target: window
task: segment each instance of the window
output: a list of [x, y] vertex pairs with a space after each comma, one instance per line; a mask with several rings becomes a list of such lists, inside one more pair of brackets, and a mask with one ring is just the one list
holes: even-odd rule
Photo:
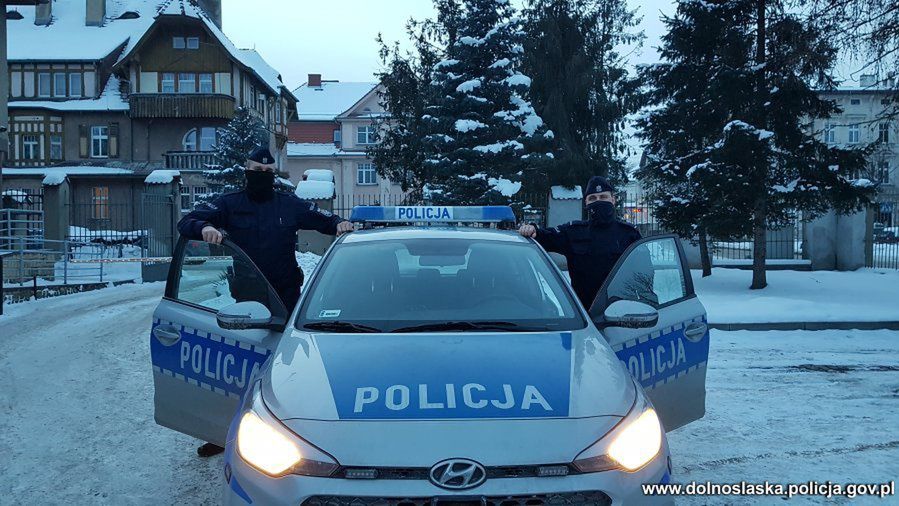
[[624, 260], [607, 287], [607, 301], [611, 303], [617, 300], [627, 300], [645, 303], [657, 308], [665, 304], [684, 298], [687, 294], [685, 279], [676, 242], [671, 237], [646, 242], [635, 248]]
[[357, 165], [357, 185], [373, 185], [377, 184], [376, 177], [376, 172], [373, 163], [361, 163]]
[[194, 50], [199, 49], [199, 38], [197, 37], [188, 37], [186, 40], [187, 49], [189, 49]]
[[254, 91], [254, 94], [256, 98], [256, 109], [260, 112], [265, 113], [265, 97], [263, 93]]
[[374, 144], [374, 126], [357, 126], [357, 143], [362, 145], [367, 144]]
[[196, 74], [190, 73], [179, 73], [178, 82], [178, 93], [196, 93]]
[[21, 138], [23, 139], [23, 144], [22, 159], [27, 160], [35, 160], [39, 158], [39, 137], [36, 135], [25, 135]]
[[830, 124], [826, 124], [824, 131], [824, 139], [825, 143], [829, 144], [833, 144], [836, 142], [835, 137], [835, 129], [834, 125]]
[[107, 158], [109, 155], [109, 130], [108, 126], [91, 126], [91, 158]]
[[189, 213], [192, 209], [192, 204], [190, 192], [190, 187], [181, 186], [180, 191], [181, 207], [182, 213]]
[[878, 165], [876, 175], [879, 181], [884, 184], [890, 184], [890, 166], [888, 161], [881, 161]]
[[184, 49], [186, 45], [184, 37], [179, 37], [175, 36], [177, 37], [173, 37], [173, 48], [176, 49]]
[[184, 151], [196, 151], [197, 145], [197, 133], [196, 129], [192, 129], [187, 132], [183, 138], [182, 142], [182, 146]]
[[51, 97], [51, 73], [39, 73], [38, 76], [38, 95], [41, 97]]
[[860, 99], [850, 99], [850, 104], [853, 105], [860, 105], [861, 101]]
[[109, 197], [109, 187], [92, 187], [92, 219], [101, 219], [105, 220], [110, 218]]
[[860, 128], [857, 124], [855, 125], [850, 125], [848, 130], [849, 138], [848, 142], [851, 144], [860, 143]]
[[210, 94], [214, 92], [213, 79], [213, 74], [199, 74], [199, 92], [202, 93], [210, 93]]
[[890, 123], [885, 122], [879, 124], [878, 137], [878, 141], [881, 143], [890, 143]]
[[203, 127], [200, 131], [200, 140], [199, 151], [214, 151], [217, 143], [217, 129], [213, 127]]
[[374, 327], [387, 331], [408, 327], [453, 321], [469, 322], [498, 320], [536, 331], [571, 330], [585, 327], [575, 302], [564, 286], [564, 282], [541, 251], [531, 245], [463, 238], [383, 240], [376, 246], [343, 243], [335, 246], [318, 278], [306, 289], [311, 291], [299, 313], [300, 325], [333, 320], [338, 316], [340, 320]]
[[53, 93], [54, 97], [66, 97], [67, 95], [66, 91], [67, 79], [67, 75], [64, 73], [54, 73], [53, 76]]
[[175, 73], [163, 73], [161, 83], [161, 93], [175, 93]]
[[[245, 255], [222, 245], [211, 245], [202, 241], [190, 240], [183, 251], [184, 257], [179, 259], [178, 279], [172, 294], [177, 300], [212, 310], [217, 310], [237, 302], [251, 300], [261, 302], [275, 312], [280, 304], [270, 299], [269, 285], [265, 278]], [[192, 261], [191, 257], [199, 257]]]
[[69, 76], [69, 95], [72, 97], [80, 97], [83, 95], [82, 84], [82, 73], [70, 73]]
[[335, 129], [333, 132], [333, 141], [336, 145], [337, 144], [341, 143], [342, 139], [342, 131], [339, 129]]
[[50, 156], [51, 160], [64, 160], [63, 151], [63, 139], [61, 135], [50, 135]]
[[203, 186], [195, 186], [194, 188], [193, 186], [193, 191], [195, 199], [199, 197], [202, 197], [208, 194], [208, 190], [207, 187]]
[[277, 124], [281, 124], [282, 112], [282, 106], [280, 102], [278, 102], [275, 107], [275, 121]]

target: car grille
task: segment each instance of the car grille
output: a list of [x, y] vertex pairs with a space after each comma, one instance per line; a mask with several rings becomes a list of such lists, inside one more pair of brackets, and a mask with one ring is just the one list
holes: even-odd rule
[[579, 492], [548, 494], [513, 496], [483, 496], [479, 498], [467, 499], [436, 498], [368, 497], [340, 496], [315, 496], [304, 501], [301, 506], [606, 506], [611, 505], [611, 499], [605, 493], [597, 491]]
[[[382, 480], [423, 480], [427, 481], [429, 478], [430, 468], [420, 467], [411, 467], [407, 468], [395, 467], [380, 467], [375, 469], [377, 473], [377, 479]], [[486, 468], [486, 479], [523, 478], [528, 478], [539, 477], [539, 466], [491, 466]], [[577, 470], [571, 466], [566, 464], [552, 465], [555, 466], [566, 466], [568, 475], [578, 474]], [[339, 477], [343, 477], [347, 470], [355, 468], [342, 468], [334, 474]]]

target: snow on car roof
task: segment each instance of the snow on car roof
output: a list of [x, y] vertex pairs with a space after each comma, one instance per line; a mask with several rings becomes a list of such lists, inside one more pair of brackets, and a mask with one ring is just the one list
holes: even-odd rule
[[305, 84], [293, 91], [298, 100], [298, 120], [315, 121], [331, 121], [348, 110], [378, 85], [377, 83], [367, 82], [349, 82], [323, 81], [319, 87], [311, 87]]
[[473, 240], [488, 240], [518, 243], [527, 242], [527, 240], [514, 231], [461, 226], [456, 227], [401, 226], [397, 227], [377, 228], [359, 231], [343, 236], [343, 243], [347, 244], [388, 240], [398, 240], [428, 238], [444, 238], [448, 239], [455, 238]]

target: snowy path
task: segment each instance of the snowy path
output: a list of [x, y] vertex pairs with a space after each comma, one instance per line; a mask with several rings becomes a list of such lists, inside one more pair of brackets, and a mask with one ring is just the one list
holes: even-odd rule
[[[0, 504], [216, 504], [221, 482], [221, 457], [202, 460], [193, 453], [198, 441], [155, 425], [152, 413], [152, 386], [147, 343], [151, 314], [162, 292], [162, 284], [133, 285], [9, 306], [7, 315], [0, 318], [0, 372], [2, 412], [0, 419], [0, 484]], [[821, 332], [713, 332], [708, 383], [707, 417], [670, 435], [676, 481], [740, 481], [802, 482], [808, 480], [873, 482], [897, 479], [899, 468], [899, 331], [825, 331]], [[683, 504], [742, 503], [734, 498], [679, 500]]]

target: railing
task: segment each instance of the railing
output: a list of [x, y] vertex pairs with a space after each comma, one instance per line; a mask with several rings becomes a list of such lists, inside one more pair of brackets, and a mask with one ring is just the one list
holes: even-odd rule
[[218, 162], [215, 152], [201, 151], [170, 151], [165, 153], [165, 160], [166, 168], [171, 169], [205, 169], [210, 166], [216, 166]]
[[101, 283], [139, 279], [141, 275], [140, 262], [141, 246], [121, 244], [111, 246], [101, 243], [91, 243], [72, 241], [36, 240], [22, 237], [0, 236], [0, 242], [10, 245], [5, 256], [2, 282], [4, 286], [13, 288], [27, 286], [41, 287], [76, 284]]
[[203, 118], [230, 119], [234, 116], [235, 108], [235, 98], [229, 95], [217, 94], [156, 94], [133, 94], [129, 97], [130, 113], [131, 118]]
[[878, 196], [873, 206], [873, 229], [869, 240], [873, 243], [870, 260], [868, 267], [899, 269], [899, 193], [883, 194]]
[[[0, 237], [8, 237], [23, 238], [29, 241], [39, 241], [43, 239], [44, 229], [43, 211], [38, 210], [16, 209], [0, 209]], [[0, 249], [11, 249], [11, 243], [0, 238]]]

